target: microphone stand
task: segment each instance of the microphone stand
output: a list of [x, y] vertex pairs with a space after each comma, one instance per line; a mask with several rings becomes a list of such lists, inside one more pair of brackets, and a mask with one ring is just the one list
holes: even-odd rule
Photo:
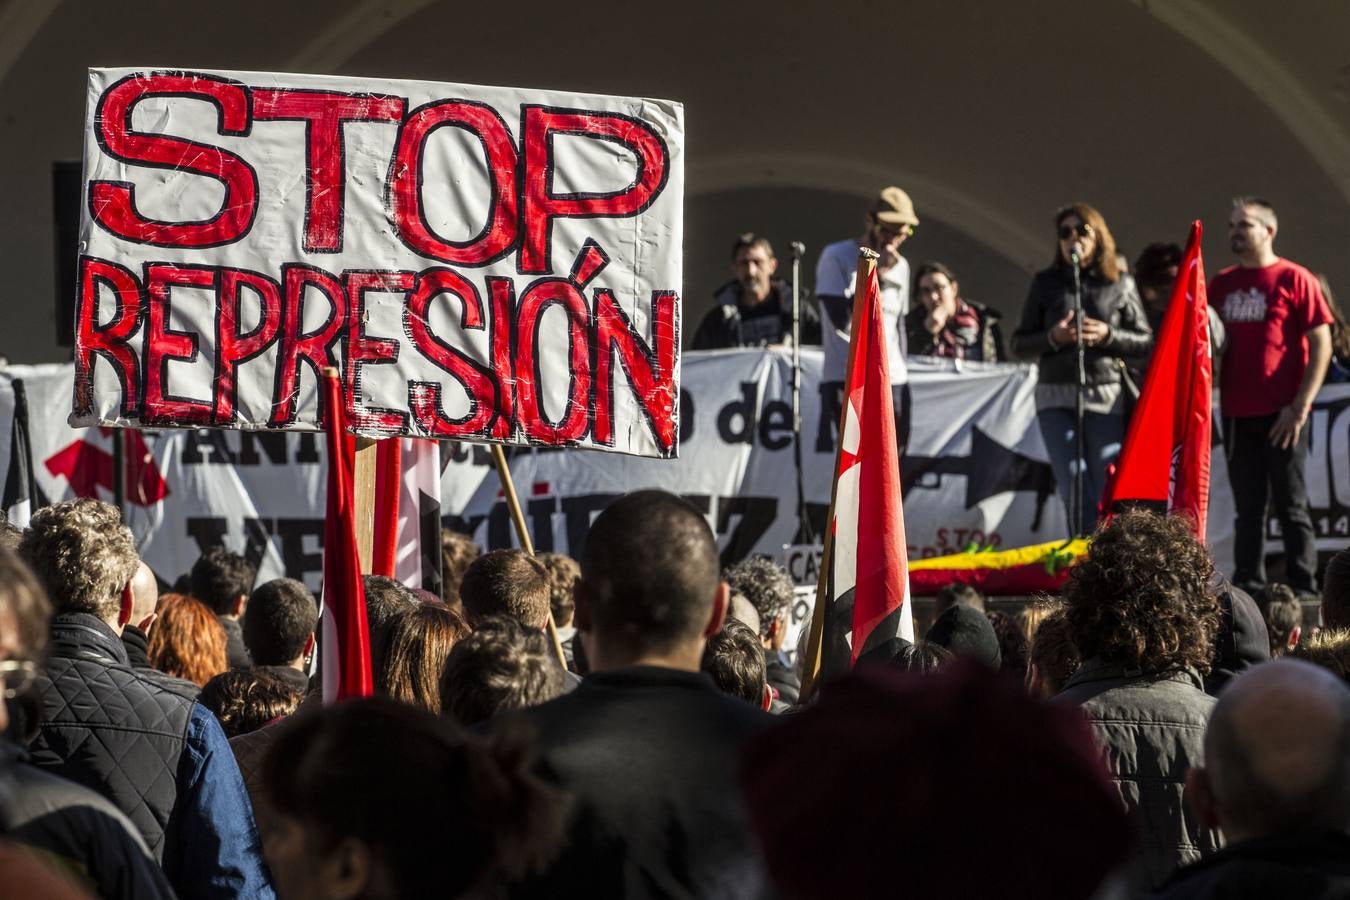
[[1085, 347], [1082, 334], [1083, 317], [1080, 258], [1076, 250], [1070, 256], [1073, 279], [1073, 302], [1076, 362], [1075, 430], [1076, 442], [1076, 462], [1072, 492], [1072, 520], [1074, 537], [1080, 537], [1084, 534], [1083, 509], [1085, 468], [1087, 464], [1084, 431], [1085, 409]]
[[791, 243], [792, 259], [792, 374], [791, 399], [798, 516], [799, 524], [797, 543], [814, 543], [814, 538], [806, 510], [803, 472], [801, 426], [801, 354], [800, 325], [801, 303], [800, 274], [801, 262], [805, 249], [803, 242], [795, 241]]

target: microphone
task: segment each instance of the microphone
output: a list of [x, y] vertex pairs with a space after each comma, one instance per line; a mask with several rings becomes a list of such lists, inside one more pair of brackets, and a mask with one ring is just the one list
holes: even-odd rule
[[793, 241], [790, 246], [793, 258], [799, 260], [804, 257], [805, 249], [804, 243], [799, 241]]
[[1072, 266], [1076, 269], [1080, 268], [1081, 264], [1080, 256], [1076, 246], [1071, 251], [1070, 258]]

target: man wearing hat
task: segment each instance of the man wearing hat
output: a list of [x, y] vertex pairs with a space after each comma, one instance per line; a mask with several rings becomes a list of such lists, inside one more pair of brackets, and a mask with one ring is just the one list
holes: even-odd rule
[[867, 247], [880, 254], [877, 269], [896, 419], [897, 441], [902, 451], [909, 438], [910, 402], [905, 354], [904, 316], [908, 309], [910, 273], [909, 263], [899, 252], [899, 248], [919, 224], [910, 196], [899, 187], [891, 186], [882, 190], [865, 217], [865, 230], [862, 237], [833, 243], [824, 248], [817, 265], [816, 290], [821, 306], [824, 360], [823, 381], [827, 389], [838, 390], [846, 375], [856, 268], [859, 247]]

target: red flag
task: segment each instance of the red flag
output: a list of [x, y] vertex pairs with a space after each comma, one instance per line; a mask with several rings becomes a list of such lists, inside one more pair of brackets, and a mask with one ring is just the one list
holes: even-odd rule
[[1206, 283], [1200, 246], [1202, 231], [1201, 222], [1194, 222], [1139, 400], [1130, 423], [1116, 473], [1105, 506], [1109, 512], [1122, 502], [1137, 501], [1165, 506], [1168, 512], [1181, 512], [1190, 518], [1197, 538], [1204, 540], [1209, 494], [1211, 435], [1212, 366]]
[[400, 511], [399, 507], [402, 460], [402, 440], [396, 436], [379, 440], [376, 446], [375, 500], [374, 505], [372, 574], [393, 578], [395, 574], [399, 532]]
[[323, 638], [321, 646], [324, 703], [332, 703], [346, 698], [371, 696], [373, 689], [365, 598], [356, 539], [353, 478], [348, 455], [341, 386], [335, 371], [327, 369], [323, 376], [325, 407], [324, 425], [327, 437], [328, 477], [323, 562]]
[[834, 603], [847, 603], [849, 592], [852, 596], [850, 664], [871, 646], [892, 637], [913, 638], [907, 565], [907, 549], [901, 500], [901, 486], [887, 350], [875, 267], [870, 267], [870, 276], [855, 300], [851, 334], [850, 363], [846, 382], [832, 526], [831, 593]]

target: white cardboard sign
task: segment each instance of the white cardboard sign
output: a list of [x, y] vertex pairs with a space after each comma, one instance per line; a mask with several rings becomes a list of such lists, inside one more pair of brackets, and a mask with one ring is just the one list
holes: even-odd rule
[[359, 433], [587, 447], [650, 456], [677, 455], [684, 138], [682, 105], [666, 101], [420, 82], [238, 72], [95, 69], [89, 75], [72, 423], [314, 431], [320, 424], [317, 370], [331, 364], [342, 372], [349, 423]]

